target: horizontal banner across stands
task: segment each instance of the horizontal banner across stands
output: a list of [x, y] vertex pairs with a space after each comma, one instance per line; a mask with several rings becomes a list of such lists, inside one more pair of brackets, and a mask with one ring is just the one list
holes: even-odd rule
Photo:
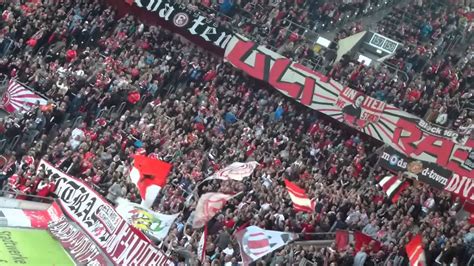
[[163, 252], [155, 248], [143, 234], [131, 226], [115, 211], [113, 207], [94, 190], [82, 181], [76, 178], [67, 175], [42, 159], [37, 170], [44, 169], [48, 176], [57, 175], [55, 193], [62, 208], [66, 215], [79, 225], [103, 251], [115, 265], [172, 265]]
[[231, 38], [233, 34], [231, 31], [221, 26], [214, 20], [201, 15], [198, 11], [192, 10], [185, 6], [168, 0], [106, 0], [110, 5], [115, 7], [119, 16], [129, 13], [139, 18], [148, 24], [159, 25], [178, 34], [203, 47], [211, 51], [221, 55], [224, 53], [224, 49]]
[[433, 163], [413, 159], [406, 156], [390, 147], [386, 147], [383, 151], [379, 159], [379, 165], [384, 168], [393, 172], [402, 172], [409, 176], [409, 177], [445, 191], [452, 193], [456, 196], [474, 203], [474, 183], [472, 178], [468, 178], [464, 176], [460, 176]]
[[452, 175], [452, 172], [441, 167], [434, 163], [431, 163], [409, 158], [391, 147], [386, 147], [380, 157], [379, 164], [382, 167], [395, 173], [402, 172], [412, 178], [442, 190], [446, 187]]
[[474, 178], [474, 171], [468, 157], [474, 146], [474, 139], [465, 139], [460, 143], [458, 136], [434, 134], [416, 122], [420, 119], [395, 107], [351, 89], [323, 75], [253, 42], [240, 35], [236, 35], [229, 41], [225, 53], [225, 59], [237, 68], [257, 79], [265, 81], [281, 92], [308, 107], [323, 113], [393, 147], [408, 156], [416, 159], [434, 163], [451, 171], [460, 176]]

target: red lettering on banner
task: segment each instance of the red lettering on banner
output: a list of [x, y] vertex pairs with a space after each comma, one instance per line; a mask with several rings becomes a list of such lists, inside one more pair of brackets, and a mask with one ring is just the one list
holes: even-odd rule
[[336, 104], [338, 107], [342, 109], [346, 104], [344, 101], [339, 98], [338, 98], [336, 102]]
[[[423, 153], [429, 154], [436, 158], [436, 163], [440, 165], [447, 165], [450, 158], [451, 152], [454, 147], [454, 143], [446, 139], [431, 135], [427, 135], [422, 138], [421, 142], [418, 144], [414, 154], [419, 155]], [[435, 144], [435, 142], [439, 143], [441, 144]]]
[[[400, 145], [406, 155], [410, 156], [415, 155], [419, 156], [423, 153], [429, 154], [435, 158], [434, 162], [441, 166], [446, 168], [458, 174], [466, 176], [470, 178], [474, 178], [474, 173], [460, 166], [460, 162], [464, 162], [467, 158], [468, 152], [455, 146], [454, 142], [445, 138], [425, 134], [413, 123], [404, 119], [399, 119], [397, 122], [397, 126], [394, 132], [392, 141], [402, 145]], [[410, 135], [401, 135], [408, 133]], [[472, 143], [468, 143], [468, 145], [472, 145]], [[459, 162], [455, 160], [456, 158]]]
[[373, 112], [383, 112], [385, 107], [385, 103], [376, 99], [369, 97], [367, 97], [364, 102], [364, 103], [363, 107]]
[[[265, 73], [269, 67], [269, 62], [266, 55], [258, 52], [255, 48], [257, 44], [250, 42], [246, 42], [242, 40], [239, 40], [231, 51], [227, 56], [227, 58], [233, 65], [247, 73], [253, 77], [264, 81]], [[253, 66], [249, 65], [244, 61], [251, 55], [249, 54], [255, 49], [255, 65]]]
[[121, 243], [123, 247], [120, 253], [116, 254], [117, 258], [116, 262], [120, 265], [130, 265], [130, 263], [136, 255], [137, 251], [141, 251], [141, 247], [147, 244], [143, 241], [139, 241], [141, 240], [135, 235], [131, 232], [130, 231], [126, 237], [125, 235], [125, 239]]
[[315, 80], [309, 77], [304, 76], [304, 86], [293, 82], [288, 82], [282, 81], [282, 78], [288, 69], [291, 63], [290, 59], [284, 58], [280, 59], [276, 59], [270, 71], [269, 79], [268, 81], [271, 85], [280, 90], [286, 91], [290, 97], [297, 100], [301, 97], [300, 102], [306, 105], [311, 105], [315, 86]]
[[351, 89], [347, 87], [345, 87], [342, 93], [342, 95], [346, 96], [349, 100], [354, 101], [354, 100], [356, 97], [358, 93], [354, 90]]
[[145, 260], [149, 255], [151, 251], [150, 249], [146, 249], [143, 253], [142, 251], [138, 256], [136, 256], [132, 262], [133, 265], [146, 265], [145, 262]]
[[[416, 151], [416, 146], [412, 143], [414, 143], [420, 139], [423, 133], [417, 128], [415, 124], [409, 122], [403, 119], [399, 119], [397, 122], [397, 126], [394, 132], [392, 141], [398, 144], [402, 144], [401, 146], [406, 154], [409, 155]], [[411, 134], [407, 136], [402, 136], [402, 132], [408, 132]]]

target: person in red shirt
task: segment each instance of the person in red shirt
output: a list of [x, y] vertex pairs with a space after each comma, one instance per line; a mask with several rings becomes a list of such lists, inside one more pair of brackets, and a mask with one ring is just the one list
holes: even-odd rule
[[66, 52], [66, 60], [67, 62], [71, 62], [74, 61], [77, 57], [77, 45], [74, 45], [73, 47]]
[[49, 179], [45, 178], [39, 182], [37, 189], [37, 195], [41, 197], [48, 197], [50, 193], [50, 191], [51, 183]]
[[128, 98], [127, 98], [129, 103], [134, 104], [135, 104], [139, 101], [141, 97], [139, 92], [136, 90], [133, 91], [128, 94]]
[[32, 187], [33, 185], [31, 181], [32, 180], [27, 180], [25, 184], [18, 187], [18, 190], [21, 194], [16, 197], [16, 199], [21, 200], [26, 200], [28, 197], [33, 191]]
[[235, 223], [234, 219], [232, 217], [228, 216], [226, 220], [224, 222], [224, 226], [229, 229], [232, 229], [234, 227]]

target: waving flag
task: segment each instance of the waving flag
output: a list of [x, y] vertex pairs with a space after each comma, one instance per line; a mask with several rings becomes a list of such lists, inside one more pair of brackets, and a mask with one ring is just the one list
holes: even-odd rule
[[380, 242], [365, 234], [359, 231], [355, 231], [353, 234], [354, 242], [354, 248], [355, 252], [361, 251], [362, 247], [366, 246], [368, 250], [372, 251], [377, 252], [381, 249], [381, 245], [382, 246]]
[[143, 207], [143, 206], [133, 203], [132, 203], [125, 199], [121, 198], [117, 199], [117, 204], [116, 210], [129, 224], [136, 228], [140, 230], [148, 236], [161, 241], [167, 236], [169, 231], [175, 220], [179, 214], [173, 214], [171, 215], [158, 213]]
[[16, 81], [12, 79], [9, 82], [8, 89], [4, 93], [2, 97], [1, 103], [1, 107], [6, 111], [10, 113], [22, 111], [28, 111], [33, 106], [38, 103], [41, 105], [46, 105], [48, 100], [38, 95], [34, 92]]
[[406, 189], [409, 185], [409, 183], [404, 181], [399, 180], [397, 176], [385, 176], [378, 181], [378, 184], [386, 194], [391, 200], [395, 204], [398, 200], [402, 191]]
[[297, 237], [295, 234], [283, 232], [267, 230], [264, 230], [256, 226], [249, 226], [235, 233], [235, 236], [238, 242], [240, 247], [240, 251], [244, 265], [248, 265], [252, 262], [264, 256], [296, 239]]
[[405, 248], [406, 248], [407, 255], [409, 259], [410, 263], [411, 266], [425, 266], [426, 264], [425, 256], [424, 251], [422, 239], [421, 235], [416, 235], [416, 236], [412, 238]]
[[286, 179], [284, 179], [285, 185], [287, 189], [291, 199], [293, 202], [293, 207], [298, 211], [310, 212], [310, 213], [314, 211], [315, 204], [313, 200], [312, 200], [306, 195], [305, 191], [293, 183]]
[[235, 162], [228, 166], [218, 171], [213, 175], [207, 178], [208, 179], [216, 179], [227, 180], [231, 179], [234, 180], [241, 181], [246, 177], [250, 176], [258, 165], [258, 163], [254, 161], [245, 163]]
[[132, 168], [130, 172], [130, 178], [133, 183], [137, 186], [139, 191], [142, 198], [142, 205], [147, 208], [151, 207], [153, 203], [161, 189], [166, 185], [167, 177], [171, 169], [172, 165], [168, 163], [155, 159], [149, 158], [145, 156], [139, 155], [135, 155], [134, 159], [134, 163]]
[[195, 214], [193, 222], [193, 228], [201, 228], [225, 206], [226, 202], [234, 196], [221, 193], [211, 192], [213, 193], [207, 193], [201, 196], [198, 202], [196, 207]]

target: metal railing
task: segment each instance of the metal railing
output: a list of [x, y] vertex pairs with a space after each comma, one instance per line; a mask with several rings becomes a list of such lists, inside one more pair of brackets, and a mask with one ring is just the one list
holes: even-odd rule
[[[396, 76], [401, 78], [406, 83], [410, 81], [409, 75], [407, 73], [396, 66], [388, 62], [384, 62], [386, 61], [382, 62], [378, 62], [381, 64], [385, 66], [391, 70], [394, 71]], [[400, 74], [402, 75], [399, 75]]]
[[35, 195], [27, 194], [18, 191], [6, 190], [0, 190], [0, 196], [1, 196], [13, 199], [18, 197], [19, 196], [23, 196], [27, 198], [26, 200], [28, 201], [32, 201], [44, 203], [52, 203], [56, 200], [54, 198], [50, 197], [43, 197]]

